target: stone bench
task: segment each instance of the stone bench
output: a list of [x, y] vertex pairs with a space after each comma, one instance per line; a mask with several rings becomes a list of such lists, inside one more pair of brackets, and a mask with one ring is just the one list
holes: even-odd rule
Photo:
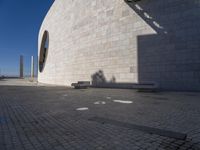
[[158, 91], [158, 84], [151, 82], [153, 83], [148, 82], [140, 83], [110, 83], [108, 82], [95, 84], [91, 85], [90, 82], [91, 81], [79, 81], [76, 83], [72, 83], [71, 86], [72, 86], [76, 89], [84, 89], [89, 87], [98, 88], [110, 88], [127, 89], [135, 89], [139, 91], [140, 92], [153, 92]]
[[154, 92], [158, 91], [159, 88], [158, 84], [154, 83], [139, 83], [135, 85], [132, 87], [136, 89], [140, 92]]
[[91, 86], [90, 83], [90, 81], [79, 81], [76, 83], [72, 83], [71, 86], [72, 86], [76, 89], [83, 89], [87, 88]]
[[147, 82], [145, 83], [101, 83], [96, 85], [92, 85], [91, 87], [98, 88], [112, 88], [127, 89], [135, 89], [139, 91], [140, 92], [153, 92], [158, 91], [159, 87], [158, 84], [152, 82], [152, 83]]

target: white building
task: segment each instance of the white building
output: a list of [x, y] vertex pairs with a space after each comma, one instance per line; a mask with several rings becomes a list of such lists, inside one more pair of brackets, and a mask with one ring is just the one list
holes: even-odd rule
[[155, 82], [159, 84], [162, 89], [177, 90], [200, 90], [200, 6], [200, 2], [195, 0], [155, 0], [153, 1], [143, 0], [136, 2], [127, 2], [123, 0], [56, 0], [50, 9], [44, 20], [39, 33], [39, 43], [38, 48], [39, 62], [38, 81], [44, 83], [70, 86], [72, 82], [83, 81], [91, 81], [101, 77], [103, 82], [128, 83], [132, 83]]

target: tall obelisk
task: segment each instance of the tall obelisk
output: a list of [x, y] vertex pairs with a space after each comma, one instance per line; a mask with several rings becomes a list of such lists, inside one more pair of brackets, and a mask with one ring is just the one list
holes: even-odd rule
[[23, 73], [24, 67], [23, 69], [24, 66], [24, 62], [23, 57], [24, 56], [20, 55], [20, 78], [23, 78]]
[[34, 56], [31, 56], [31, 78], [34, 78]]

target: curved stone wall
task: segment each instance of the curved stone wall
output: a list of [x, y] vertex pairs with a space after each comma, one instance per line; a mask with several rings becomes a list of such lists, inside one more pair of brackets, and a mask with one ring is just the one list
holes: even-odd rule
[[157, 0], [153, 1], [143, 0], [136, 2], [129, 3], [122, 0], [56, 0], [50, 9], [42, 24], [39, 35], [38, 44], [38, 49], [40, 50], [43, 33], [48, 30], [49, 36], [49, 45], [48, 54], [43, 72], [38, 72], [38, 81], [44, 83], [62, 85], [71, 85], [71, 83], [79, 81], [91, 81], [95, 79], [105, 82], [127, 83], [144, 82], [157, 82], [162, 89], [183, 90], [200, 90], [200, 33], [200, 20], [199, 16], [200, 12], [200, 5], [198, 1], [178, 0], [173, 1], [169, 0]]

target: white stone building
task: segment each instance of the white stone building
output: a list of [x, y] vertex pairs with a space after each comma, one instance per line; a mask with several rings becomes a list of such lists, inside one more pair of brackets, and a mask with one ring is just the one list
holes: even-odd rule
[[156, 0], [152, 1], [146, 0], [127, 2], [123, 0], [56, 0], [50, 9], [43, 22], [40, 30], [38, 42], [38, 54], [39, 60], [38, 81], [44, 83], [70, 86], [72, 82], [83, 81], [90, 81], [94, 80], [94, 76], [102, 77], [104, 82], [125, 83], [134, 83], [155, 82], [159, 84], [160, 88], [171, 90], [200, 90], [200, 2], [196, 0]]

